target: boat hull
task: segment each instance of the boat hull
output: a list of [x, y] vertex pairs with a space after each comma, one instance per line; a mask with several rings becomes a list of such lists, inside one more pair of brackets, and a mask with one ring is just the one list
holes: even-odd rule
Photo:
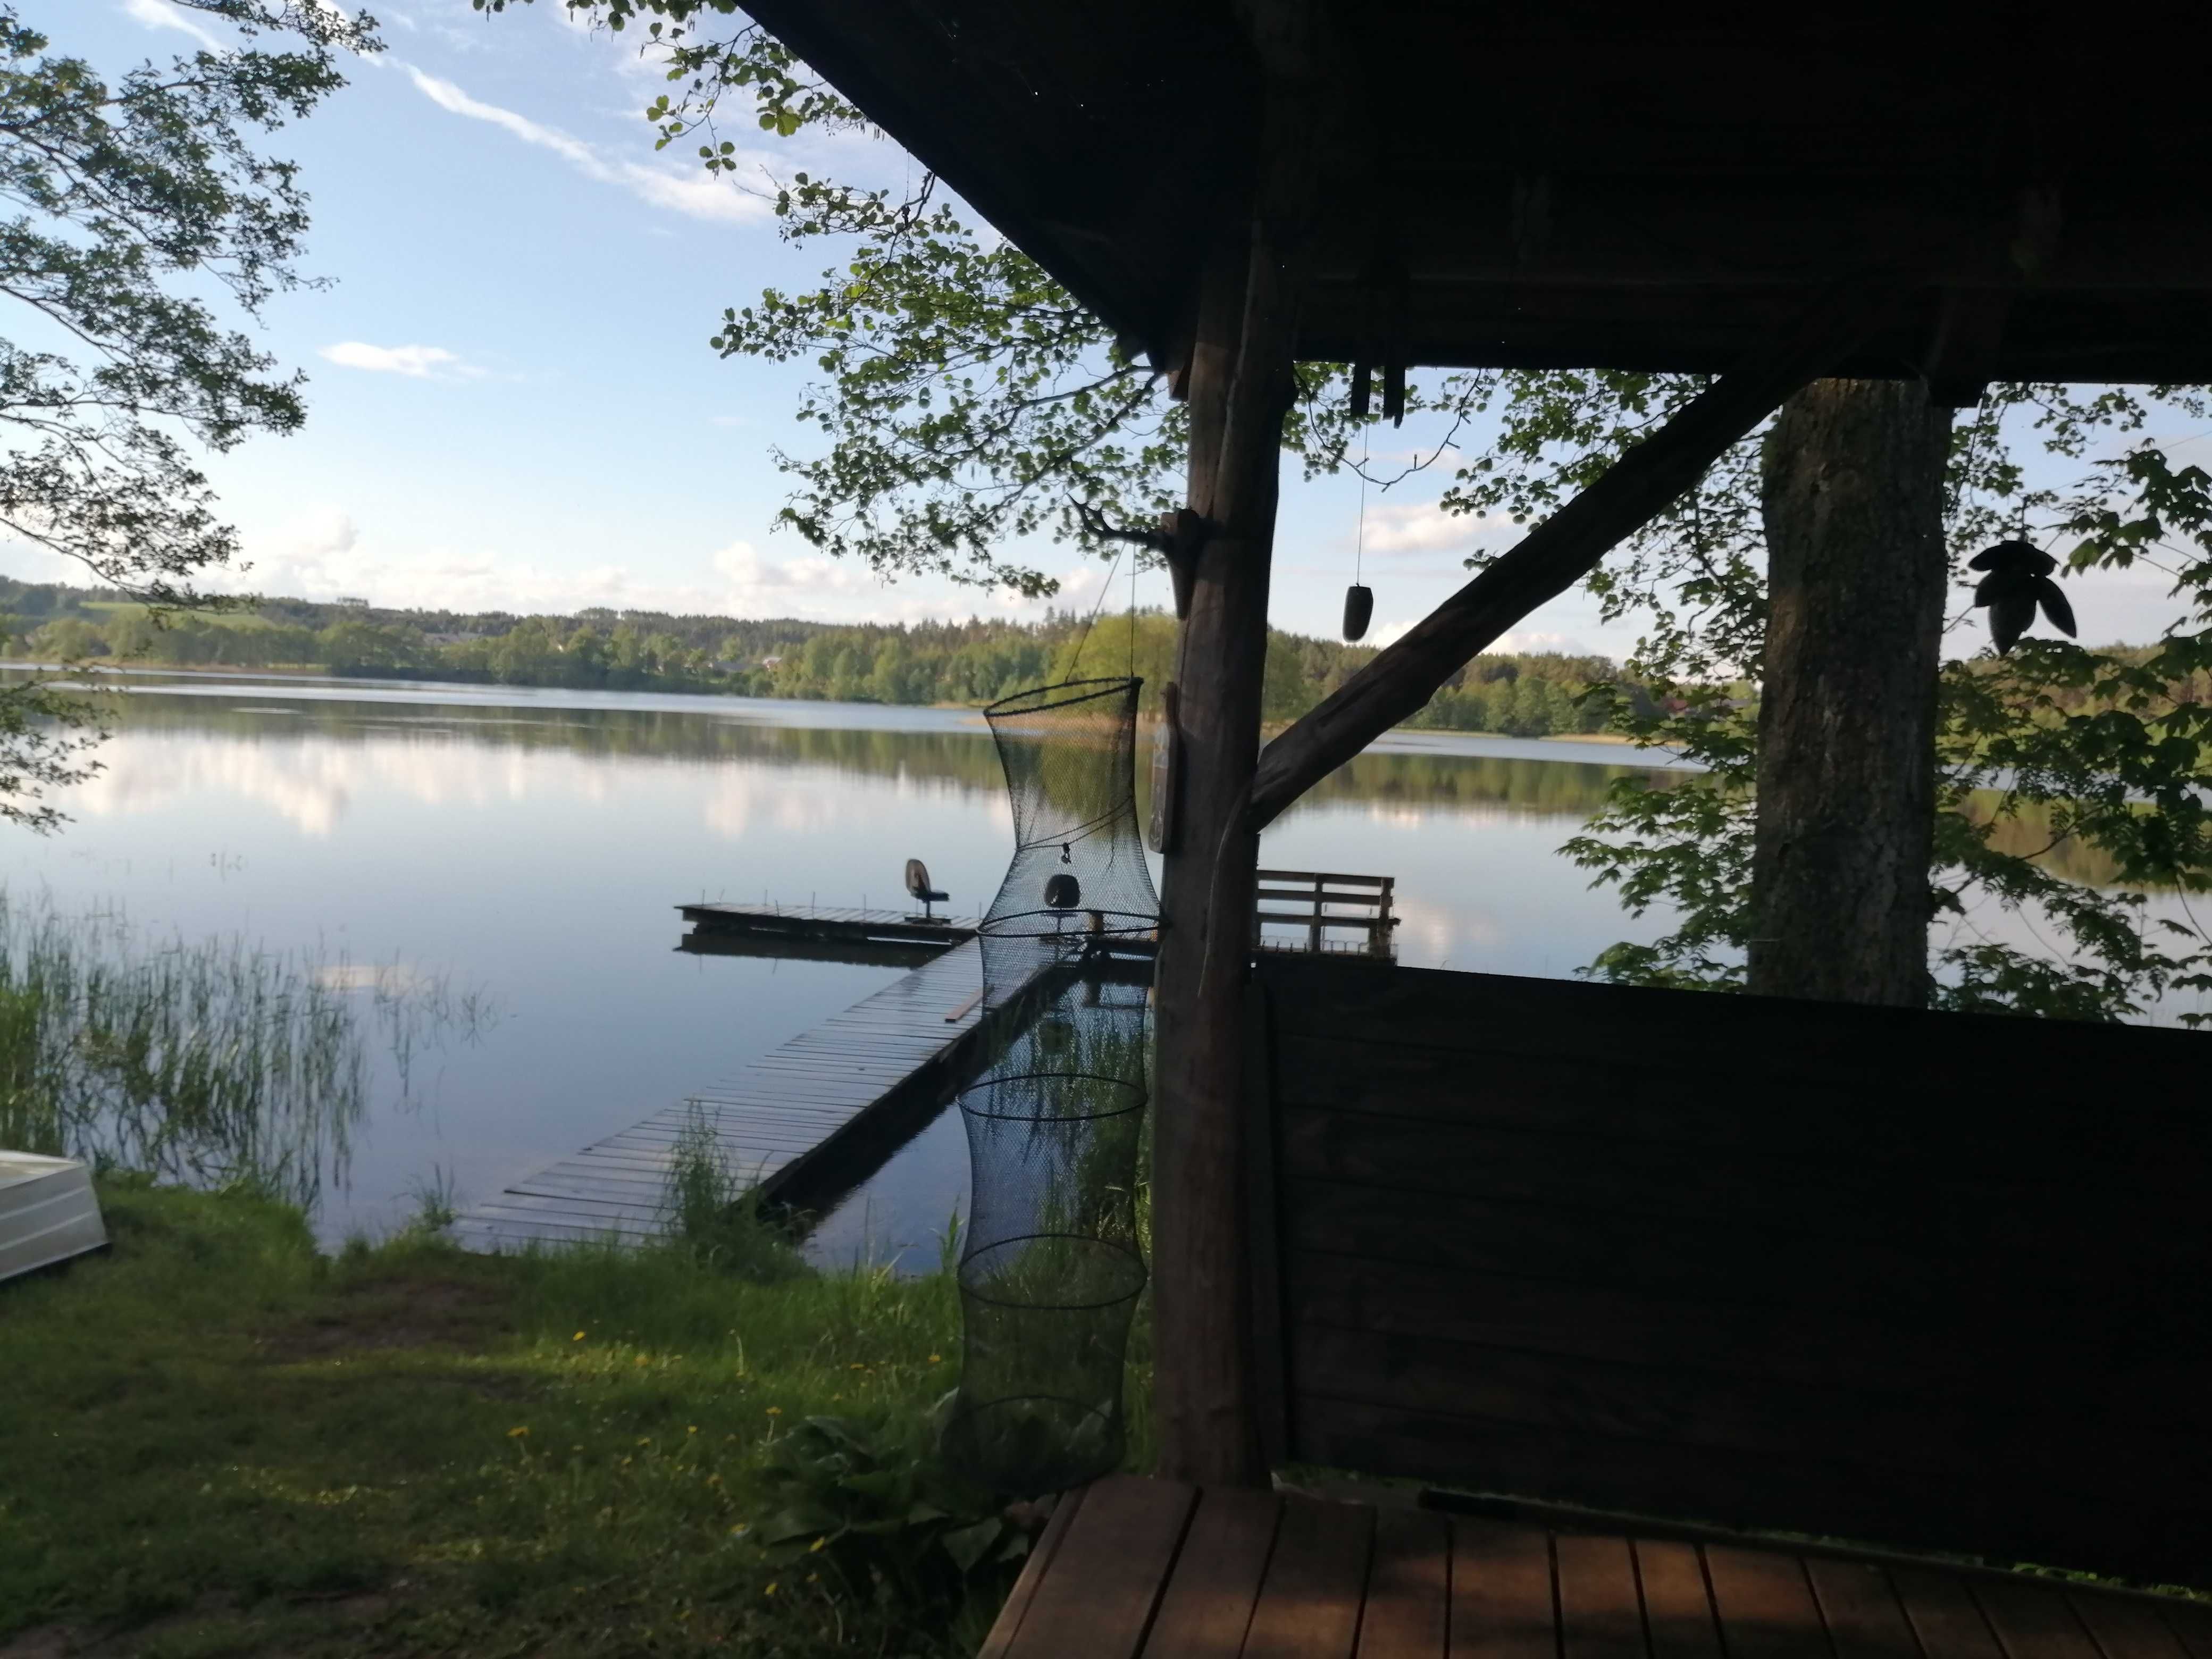
[[0, 1151], [0, 1281], [100, 1249], [107, 1243], [107, 1237], [88, 1168], [74, 1160]]

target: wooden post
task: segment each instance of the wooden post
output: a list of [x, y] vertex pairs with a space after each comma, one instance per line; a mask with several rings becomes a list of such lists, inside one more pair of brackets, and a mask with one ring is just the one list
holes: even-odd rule
[[1188, 382], [1191, 420], [1190, 504], [1211, 526], [1195, 564], [1177, 655], [1182, 771], [1176, 841], [1166, 855], [1157, 978], [1152, 1194], [1156, 1409], [1161, 1474], [1202, 1483], [1263, 1484], [1251, 1347], [1242, 1091], [1245, 987], [1251, 945], [1257, 836], [1244, 824], [1259, 745], [1267, 601], [1283, 413], [1287, 409], [1291, 368], [1288, 307], [1277, 253], [1263, 228], [1208, 263]]
[[1189, 573], [1189, 601], [1179, 635], [1176, 673], [1181, 773], [1176, 838], [1164, 857], [1163, 921], [1157, 971], [1152, 1211], [1156, 1415], [1161, 1474], [1200, 1483], [1265, 1484], [1253, 1349], [1243, 1089], [1246, 991], [1253, 941], [1257, 833], [1246, 822], [1259, 746], [1272, 544], [1278, 503], [1282, 422], [1291, 404], [1298, 277], [1292, 265], [1302, 228], [1312, 137], [1293, 97], [1277, 96], [1271, 110], [1249, 229], [1224, 239], [1203, 270], [1186, 387], [1190, 406], [1189, 507], [1206, 527]]

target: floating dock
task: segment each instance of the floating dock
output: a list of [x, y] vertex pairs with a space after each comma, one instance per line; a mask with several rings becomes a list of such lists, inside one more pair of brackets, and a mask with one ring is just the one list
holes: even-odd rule
[[923, 919], [908, 913], [868, 909], [700, 902], [677, 907], [693, 931], [684, 948], [694, 939], [744, 940], [792, 944], [894, 945], [949, 950], [975, 937], [978, 923], [973, 920], [946, 917]]
[[[643, 1122], [594, 1144], [465, 1212], [450, 1229], [463, 1248], [485, 1252], [596, 1239], [641, 1243], [665, 1231], [665, 1190], [676, 1146], [696, 1114], [714, 1133], [727, 1168], [759, 1183], [767, 1200], [811, 1207], [812, 1194], [849, 1187], [857, 1164], [864, 1174], [941, 1106], [978, 1036], [982, 989], [980, 948], [970, 923], [940, 954], [831, 1019], [757, 1058], [732, 1078], [707, 1087]], [[816, 925], [881, 913], [787, 913]], [[682, 909], [757, 917], [764, 913], [702, 904]], [[921, 940], [891, 941], [910, 949], [935, 941], [935, 933]], [[838, 943], [825, 935], [793, 944]]]

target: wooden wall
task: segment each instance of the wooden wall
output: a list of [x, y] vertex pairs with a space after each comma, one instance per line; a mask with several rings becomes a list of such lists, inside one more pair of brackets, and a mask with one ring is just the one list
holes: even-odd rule
[[1260, 963], [1255, 989], [1259, 1343], [1279, 1391], [1273, 1425], [1277, 1455], [1364, 1472], [1698, 1521], [1755, 1525], [2212, 1585], [2212, 1035], [1844, 1007], [1279, 957]]

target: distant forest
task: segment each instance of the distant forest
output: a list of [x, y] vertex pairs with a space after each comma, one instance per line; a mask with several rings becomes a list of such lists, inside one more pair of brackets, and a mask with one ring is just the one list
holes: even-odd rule
[[[528, 686], [694, 692], [914, 705], [981, 705], [1027, 686], [1076, 675], [1144, 674], [1148, 701], [1166, 681], [1174, 641], [1174, 621], [1158, 611], [1097, 618], [1054, 611], [1034, 624], [1002, 621], [840, 626], [800, 621], [590, 609], [566, 617], [385, 609], [356, 603], [268, 599], [251, 610], [156, 616], [115, 592], [0, 580], [0, 626], [10, 656], [47, 662], [93, 660], [185, 668], [275, 669]], [[1503, 653], [1479, 657], [1408, 723], [1415, 726], [1537, 737], [1598, 732], [1605, 720], [1582, 696], [1592, 684], [1620, 683], [1619, 669], [1603, 657]], [[1375, 649], [1271, 630], [1263, 716], [1273, 723], [1297, 719], [1374, 656]]]

